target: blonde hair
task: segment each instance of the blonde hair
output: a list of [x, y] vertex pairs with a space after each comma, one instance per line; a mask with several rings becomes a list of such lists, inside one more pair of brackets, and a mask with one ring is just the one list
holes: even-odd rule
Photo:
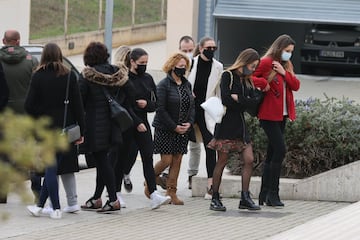
[[162, 70], [166, 73], [170, 73], [176, 65], [181, 59], [184, 59], [186, 62], [186, 71], [188, 71], [190, 67], [190, 62], [188, 58], [184, 53], [180, 52], [175, 52], [177, 53], [172, 54], [167, 60], [164, 64]]
[[115, 52], [113, 59], [114, 64], [116, 65], [125, 64], [126, 66], [126, 67], [130, 68], [130, 59], [129, 54], [130, 56], [131, 49], [129, 46], [123, 45], [124, 46], [120, 46]]
[[[234, 71], [234, 69], [236, 73], [238, 73], [238, 69], [250, 64], [255, 61], [260, 60], [260, 57], [257, 51], [251, 48], [250, 48], [243, 50], [238, 56], [235, 61], [231, 66], [226, 69], [228, 71]], [[247, 87], [253, 87], [254, 89], [254, 85], [252, 81], [250, 76], [245, 76], [245, 83]]]

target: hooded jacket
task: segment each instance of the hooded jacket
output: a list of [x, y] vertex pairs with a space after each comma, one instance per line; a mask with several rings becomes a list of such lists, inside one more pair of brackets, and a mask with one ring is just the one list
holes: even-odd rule
[[0, 60], [2, 65], [9, 90], [9, 95], [8, 106], [12, 109], [17, 113], [25, 113], [24, 107], [24, 103], [27, 92], [30, 85], [31, 76], [33, 71], [38, 64], [37, 59], [27, 52], [23, 47], [17, 46], [5, 46], [0, 49]]
[[107, 63], [84, 68], [79, 80], [79, 84], [86, 115], [85, 116], [85, 142], [82, 148], [83, 152], [96, 152], [109, 149], [122, 141], [121, 131], [112, 123], [110, 110], [108, 102], [102, 88], [106, 88], [109, 92], [119, 103], [130, 111], [131, 97], [131, 86], [128, 81], [128, 72], [125, 66], [118, 67]]

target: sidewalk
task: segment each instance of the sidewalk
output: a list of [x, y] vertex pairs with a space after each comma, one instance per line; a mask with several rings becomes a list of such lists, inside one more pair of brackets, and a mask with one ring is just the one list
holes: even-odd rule
[[[9, 220], [0, 222], [0, 239], [26, 239], [30, 240], [47, 239], [143, 239], [149, 240], [154, 239], [174, 240], [181, 239], [217, 240], [224, 239], [264, 239], [282, 232], [349, 205], [345, 203], [325, 202], [285, 201], [286, 207], [282, 209], [275, 209], [271, 207], [263, 207], [261, 211], [254, 212], [238, 210], [239, 198], [227, 198], [222, 200], [228, 210], [224, 212], [215, 212], [209, 210], [210, 201], [199, 197], [191, 197], [191, 191], [187, 189], [187, 175], [186, 171], [188, 158], [185, 154], [183, 161], [179, 179], [179, 195], [185, 202], [184, 206], [166, 205], [157, 210], [150, 210], [150, 201], [143, 195], [143, 183], [142, 166], [141, 161], [137, 160], [131, 173], [134, 187], [132, 193], [122, 193], [128, 208], [122, 209], [120, 213], [104, 215], [93, 212], [84, 211], [74, 214], [63, 213], [63, 218], [59, 220], [53, 220], [47, 217], [33, 217], [26, 211], [26, 205], [21, 203], [17, 195], [10, 194], [7, 204], [0, 204], [0, 213], [9, 212]], [[87, 200], [93, 192], [95, 181], [95, 169], [81, 170], [77, 175], [77, 185], [80, 204]], [[60, 183], [61, 188], [60, 193], [62, 207], [66, 206], [65, 194]], [[201, 175], [205, 174], [205, 164], [202, 160], [201, 165]], [[156, 154], [154, 161], [159, 160]], [[104, 193], [103, 201], [107, 198]], [[162, 189], [157, 189], [162, 193]]]

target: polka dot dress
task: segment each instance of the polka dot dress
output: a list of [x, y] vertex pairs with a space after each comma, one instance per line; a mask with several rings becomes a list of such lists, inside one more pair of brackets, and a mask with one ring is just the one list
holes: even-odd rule
[[[156, 128], [154, 135], [154, 154], [186, 154], [187, 152], [188, 137], [188, 133], [184, 134], [179, 134], [174, 131], [170, 131]], [[179, 123], [188, 122], [188, 117], [190, 105], [190, 98], [188, 95], [184, 84], [178, 85], [181, 101], [180, 106]]]

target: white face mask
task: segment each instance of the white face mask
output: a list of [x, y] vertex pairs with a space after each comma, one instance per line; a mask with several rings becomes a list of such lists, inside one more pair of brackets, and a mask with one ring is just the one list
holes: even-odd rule
[[186, 54], [190, 61], [192, 61], [193, 57], [193, 53], [191, 52], [190, 52], [186, 53]]
[[289, 61], [292, 55], [292, 53], [290, 52], [282, 51], [282, 53], [281, 57], [282, 61]]

